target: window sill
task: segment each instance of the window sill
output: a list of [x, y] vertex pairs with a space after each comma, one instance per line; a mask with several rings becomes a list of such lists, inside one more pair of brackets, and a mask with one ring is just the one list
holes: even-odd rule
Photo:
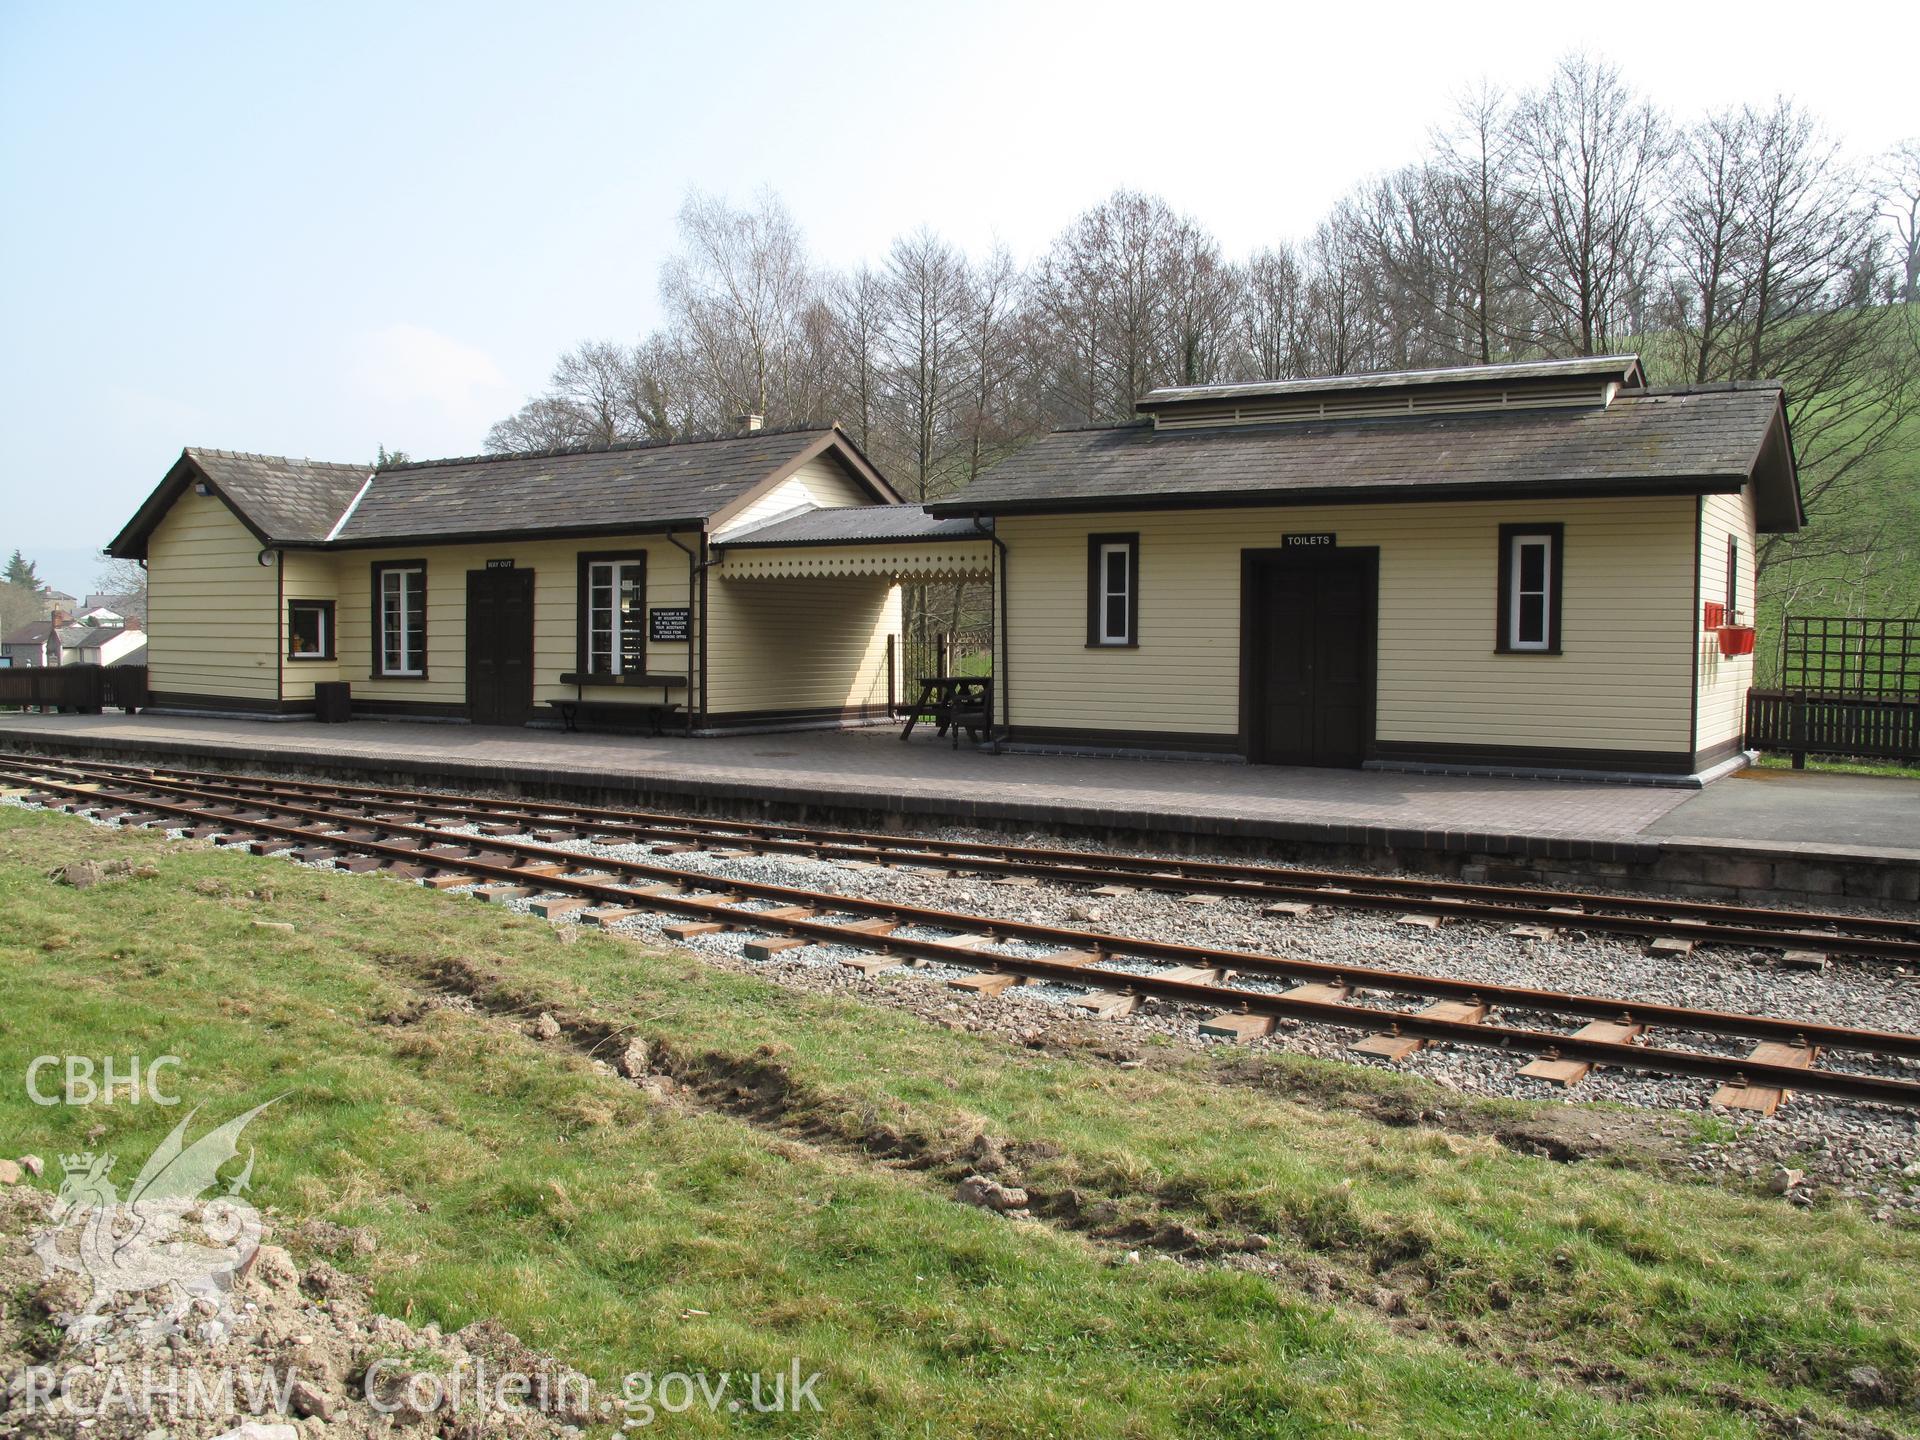
[[332, 654], [317, 655], [313, 654], [290, 654], [285, 657], [289, 662], [323, 663], [337, 663], [337, 657]]
[[1083, 647], [1087, 650], [1094, 651], [1121, 651], [1138, 650], [1140, 646], [1138, 641], [1127, 641], [1125, 642], [1089, 642]]
[[1560, 647], [1532, 648], [1518, 648], [1502, 646], [1496, 648], [1494, 654], [1502, 656], [1525, 657], [1553, 657], [1562, 655], [1563, 651]]
[[423, 681], [428, 678], [426, 672], [394, 672], [372, 671], [369, 676], [369, 681], [381, 681], [385, 680], [400, 681]]

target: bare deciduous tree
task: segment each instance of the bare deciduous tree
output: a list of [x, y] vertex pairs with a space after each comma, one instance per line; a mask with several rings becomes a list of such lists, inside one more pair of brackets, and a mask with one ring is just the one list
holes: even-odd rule
[[109, 559], [102, 562], [94, 575], [93, 591], [104, 597], [109, 608], [127, 617], [144, 621], [147, 614], [148, 581], [146, 568], [139, 560]]
[[1240, 302], [1238, 276], [1225, 259], [1216, 239], [1190, 219], [1179, 219], [1168, 236], [1166, 275], [1164, 282], [1166, 369], [1156, 380], [1181, 385], [1207, 384], [1226, 378], [1234, 354], [1236, 313]]
[[1305, 373], [1306, 361], [1302, 338], [1304, 323], [1304, 284], [1299, 260], [1293, 248], [1284, 244], [1256, 252], [1244, 268], [1240, 288], [1242, 303], [1240, 319], [1241, 339], [1249, 372], [1244, 378], [1273, 380], [1297, 377]]
[[[1881, 574], [1913, 512], [1886, 499], [1913, 491], [1900, 476], [1920, 369], [1920, 140], [1882, 157], [1872, 187], [1792, 104], [1727, 109], [1679, 132], [1609, 67], [1575, 54], [1540, 88], [1513, 100], [1487, 88], [1469, 94], [1412, 164], [1359, 186], [1301, 241], [1278, 238], [1235, 265], [1204, 226], [1153, 195], [1122, 189], [1070, 221], [1029, 268], [1000, 251], [975, 261], [926, 228], [897, 239], [880, 262], [836, 276], [816, 268], [781, 201], [765, 193], [743, 209], [694, 192], [681, 210], [681, 252], [662, 272], [666, 324], [633, 346], [595, 341], [563, 355], [547, 390], [489, 433], [489, 448], [523, 450], [724, 430], [746, 412], [779, 424], [840, 420], [911, 496], [944, 495], [1051, 424], [1123, 420], [1150, 387], [1637, 349], [1657, 379], [1696, 384], [1778, 378], [1786, 383], [1805, 493], [1823, 519], [1797, 538], [1765, 542], [1762, 564], [1801, 567], [1777, 583], [1800, 585], [1822, 559], [1848, 558], [1853, 575]], [[941, 599], [919, 613], [955, 626], [960, 612]]]
[[1920, 302], [1920, 136], [1903, 142], [1882, 158], [1876, 180], [1876, 188], [1884, 214], [1892, 226], [1899, 251], [1897, 262], [1901, 278], [1896, 297], [1906, 303]]
[[[1882, 240], [1859, 178], [1811, 118], [1784, 99], [1765, 110], [1744, 107], [1714, 115], [1690, 132], [1681, 149], [1674, 201], [1673, 295], [1665, 321], [1683, 378], [1693, 381], [1778, 379], [1786, 385], [1803, 493], [1810, 507], [1844, 498], [1844, 492], [1873, 473], [1869, 462], [1900, 441], [1913, 402], [1907, 316], [1871, 302], [1886, 267]], [[1820, 528], [1794, 536], [1767, 536], [1760, 547], [1763, 566], [1831, 547], [1866, 543], [1869, 531]]]
[[777, 196], [764, 191], [749, 210], [731, 209], [723, 199], [696, 192], [689, 194], [679, 217], [683, 252], [667, 262], [661, 280], [661, 296], [673, 318], [670, 325], [704, 409], [718, 422], [739, 414], [758, 413], [777, 425], [810, 419], [802, 398], [809, 383], [801, 372], [806, 317], [818, 298], [816, 283], [797, 227]]
[[955, 467], [962, 451], [958, 411], [967, 393], [963, 342], [972, 301], [966, 263], [959, 252], [926, 228], [895, 241], [885, 267], [885, 332], [889, 354], [886, 407], [901, 451], [897, 477], [905, 491], [924, 501], [957, 487]]
[[1669, 127], [1659, 112], [1628, 88], [1612, 68], [1576, 54], [1562, 61], [1547, 87], [1522, 97], [1514, 114], [1512, 134], [1525, 175], [1525, 203], [1514, 256], [1541, 307], [1540, 337], [1555, 349], [1582, 355], [1602, 353], [1638, 330], [1662, 237], [1659, 186], [1670, 148]]
[[847, 408], [842, 418], [864, 450], [874, 450], [876, 416], [881, 401], [883, 332], [885, 321], [885, 287], [879, 275], [864, 264], [834, 282], [827, 300], [836, 329]]

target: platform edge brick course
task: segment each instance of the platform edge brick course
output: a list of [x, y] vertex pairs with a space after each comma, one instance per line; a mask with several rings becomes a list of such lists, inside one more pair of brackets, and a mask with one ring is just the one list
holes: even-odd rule
[[[1905, 903], [1920, 903], [1920, 851], [1882, 853], [1867, 847], [1635, 834], [1689, 793], [1576, 782], [1464, 782], [1457, 777], [1391, 777], [1398, 808], [1459, 809], [1464, 825], [1398, 826], [1303, 818], [1333, 788], [1363, 804], [1371, 783], [1362, 771], [1294, 776], [1307, 798], [1289, 799], [1283, 772], [1235, 771], [1235, 788], [1221, 790], [1214, 770], [1187, 762], [1103, 762], [1074, 758], [953, 754], [944, 747], [902, 749], [889, 732], [782, 737], [783, 748], [802, 752], [775, 765], [750, 760], [754, 739], [635, 743], [619, 738], [469, 731], [385, 720], [347, 728], [145, 717], [17, 716], [0, 719], [0, 750], [108, 753], [122, 760], [205, 761], [209, 767], [384, 778], [397, 785], [434, 781], [635, 806], [810, 819], [857, 828], [884, 828], [892, 817], [1013, 829], [1033, 827], [1174, 851], [1208, 845], [1235, 853], [1331, 865], [1392, 863], [1417, 872], [1452, 873], [1489, 862], [1534, 876], [1618, 886], [1693, 887], [1723, 896], [1813, 902], [1841, 893]], [[994, 798], [1001, 777], [1025, 790], [1043, 775], [1074, 802]], [[1529, 833], [1525, 824], [1543, 814], [1556, 826], [1586, 826], [1588, 834]], [[1167, 790], [1181, 785], [1194, 809], [1167, 809]], [[1516, 821], [1513, 830], [1488, 829], [1483, 822], [1504, 811]], [[449, 734], [460, 736], [460, 758], [447, 757]]]

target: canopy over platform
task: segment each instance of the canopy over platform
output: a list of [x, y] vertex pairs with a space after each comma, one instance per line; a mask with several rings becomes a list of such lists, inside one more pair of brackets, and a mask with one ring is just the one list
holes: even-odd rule
[[967, 517], [940, 519], [913, 505], [821, 507], [799, 511], [747, 529], [714, 536], [718, 575], [726, 579], [881, 576], [904, 582], [950, 581], [991, 578], [993, 562], [991, 531], [984, 532]]

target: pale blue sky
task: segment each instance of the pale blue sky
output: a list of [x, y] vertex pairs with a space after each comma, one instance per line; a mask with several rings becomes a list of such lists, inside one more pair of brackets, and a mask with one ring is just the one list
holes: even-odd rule
[[1558, 54], [1585, 46], [1682, 116], [1728, 101], [1797, 94], [1863, 154], [1918, 130], [1905, 5], [1600, 7], [1193, 4], [543, 4], [81, 5], [0, 0], [0, 416], [9, 454], [0, 553], [20, 545], [62, 589], [85, 589], [103, 545], [186, 443], [357, 461], [383, 443], [422, 456], [476, 451], [488, 425], [542, 383], [557, 353], [583, 337], [633, 338], [656, 319], [655, 278], [690, 184], [742, 199], [764, 184], [779, 189], [825, 263], [878, 256], [892, 236], [925, 222], [973, 249], [1000, 239], [1026, 259], [1076, 212], [1121, 184], [1157, 191], [1210, 225], [1233, 253], [1304, 231], [1353, 180], [1410, 160], [1455, 93], [1482, 75], [1517, 88], [1541, 81]]

